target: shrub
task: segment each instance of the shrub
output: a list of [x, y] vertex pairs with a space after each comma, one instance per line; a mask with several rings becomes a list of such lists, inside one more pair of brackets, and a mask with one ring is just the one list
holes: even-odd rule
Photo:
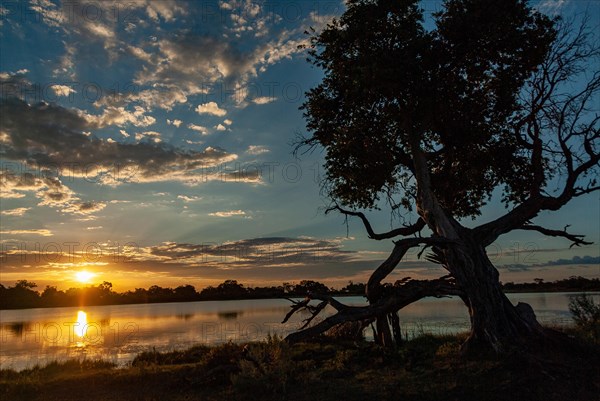
[[362, 322], [358, 321], [349, 321], [335, 326], [331, 328], [324, 333], [326, 337], [337, 340], [361, 341], [364, 340], [364, 326]]
[[596, 304], [593, 298], [587, 294], [584, 294], [571, 297], [569, 304], [569, 309], [573, 317], [573, 319], [578, 329], [584, 338], [591, 340], [594, 342], [600, 342], [600, 304]]

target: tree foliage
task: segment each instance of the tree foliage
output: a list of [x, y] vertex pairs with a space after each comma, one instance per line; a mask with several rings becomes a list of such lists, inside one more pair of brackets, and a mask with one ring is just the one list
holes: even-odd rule
[[[539, 67], [557, 63], [560, 50], [553, 46], [561, 34], [555, 20], [530, 9], [525, 1], [448, 0], [444, 4], [444, 10], [433, 15], [434, 29], [426, 30], [422, 11], [415, 0], [353, 0], [348, 3], [348, 11], [311, 40], [311, 62], [324, 70], [325, 76], [322, 83], [308, 92], [304, 110], [308, 129], [313, 133], [302, 145], [325, 147], [326, 153], [326, 188], [332, 199], [350, 208], [375, 208], [383, 195], [394, 206], [414, 207], [417, 190], [410, 148], [411, 138], [418, 138], [426, 152], [433, 191], [444, 210], [456, 217], [477, 216], [495, 188], [502, 185], [505, 189], [505, 200], [513, 202], [522, 201], [531, 192], [533, 179], [539, 181], [537, 187], [542, 187], [552, 178], [551, 159], [555, 159], [549, 147], [540, 157], [541, 177], [536, 177], [538, 165], [531, 162], [536, 139], [529, 138], [529, 125], [536, 116], [529, 98], [542, 90], [546, 96], [549, 88], [539, 88], [539, 81], [552, 76], [553, 71]], [[573, 80], [573, 71], [562, 71], [564, 80]], [[543, 146], [549, 146], [554, 138], [545, 138]], [[580, 64], [584, 58], [572, 60], [571, 64]]]

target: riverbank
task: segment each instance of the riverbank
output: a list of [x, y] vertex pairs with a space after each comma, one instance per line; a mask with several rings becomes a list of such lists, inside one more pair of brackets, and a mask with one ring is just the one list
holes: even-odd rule
[[[329, 288], [323, 284], [312, 280], [304, 280], [297, 284], [286, 283], [276, 287], [247, 287], [234, 280], [228, 280], [216, 287], [209, 286], [198, 292], [192, 284], [173, 288], [164, 288], [156, 285], [147, 289], [139, 288], [121, 293], [113, 292], [111, 283], [105, 282], [99, 285], [80, 288], [72, 288], [66, 291], [59, 290], [55, 287], [48, 287], [40, 292], [33, 290], [37, 287], [36, 283], [20, 280], [13, 286], [8, 288], [0, 283], [0, 310], [12, 310], [63, 307], [85, 307], [94, 306], [178, 303], [205, 301], [248, 300], [302, 298], [309, 292], [330, 295], [336, 297], [365, 296], [365, 284], [351, 284], [341, 289]], [[506, 293], [581, 292], [600, 292], [600, 279], [571, 276], [569, 278], [552, 282], [544, 282], [540, 279], [535, 283], [504, 283], [503, 288]]]
[[500, 358], [482, 355], [474, 359], [464, 359], [457, 353], [465, 335], [445, 336], [424, 335], [405, 343], [399, 350], [389, 351], [367, 342], [347, 342], [324, 339], [318, 342], [289, 346], [276, 337], [266, 341], [244, 345], [231, 343], [213, 347], [197, 346], [187, 350], [166, 353], [148, 352], [141, 354], [126, 368], [118, 368], [106, 362], [92, 361], [57, 363], [18, 372], [3, 369], [0, 373], [0, 399], [39, 401], [55, 400], [59, 401], [142, 400], [290, 400], [347, 401], [373, 399], [380, 400], [487, 400], [491, 401], [518, 400], [591, 400], [599, 394], [600, 353], [597, 346], [588, 345], [585, 353], [556, 350], [531, 357], [516, 353]]

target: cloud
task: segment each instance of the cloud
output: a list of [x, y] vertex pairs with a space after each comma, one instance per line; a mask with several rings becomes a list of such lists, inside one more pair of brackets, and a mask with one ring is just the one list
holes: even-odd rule
[[209, 216], [220, 217], [226, 218], [230, 217], [239, 216], [246, 216], [246, 212], [242, 210], [232, 210], [228, 211], [221, 211], [210, 213], [209, 212]]
[[535, 8], [539, 11], [550, 15], [554, 15], [559, 13], [569, 2], [566, 0], [545, 0], [539, 2]]
[[172, 125], [178, 128], [183, 123], [182, 120], [176, 119], [173, 120], [167, 119], [167, 124]]
[[145, 115], [146, 111], [142, 106], [134, 106], [134, 111], [130, 111], [123, 107], [117, 107], [109, 106], [104, 109], [102, 114], [98, 115], [94, 115], [81, 112], [79, 114], [84, 117], [92, 128], [102, 128], [114, 125], [121, 127], [127, 124], [131, 124], [137, 127], [146, 127], [154, 124], [156, 120], [153, 116]]
[[[0, 144], [4, 159], [21, 161], [37, 168], [61, 169], [62, 173], [68, 173], [75, 177], [84, 177], [88, 180], [111, 185], [117, 185], [123, 182], [143, 182], [180, 181], [190, 184], [195, 184], [221, 178], [218, 172], [209, 171], [210, 168], [235, 160], [238, 156], [214, 147], [208, 147], [202, 151], [183, 150], [147, 141], [131, 144], [116, 142], [112, 143], [83, 134], [94, 125], [78, 111], [43, 103], [31, 105], [17, 99], [0, 100], [0, 113], [3, 117], [0, 121], [0, 131], [7, 136]], [[15, 195], [18, 191], [3, 188], [3, 192]], [[46, 181], [43, 185], [50, 186], [52, 182]], [[63, 191], [65, 197], [69, 195], [68, 191]]]
[[259, 145], [250, 145], [246, 151], [247, 154], [253, 155], [257, 155], [267, 153], [271, 151], [265, 146]]
[[182, 195], [178, 195], [177, 198], [187, 203], [188, 202], [192, 202], [201, 200], [204, 198], [197, 196], [192, 196]]
[[31, 209], [32, 208], [21, 207], [19, 208], [12, 209], [0, 211], [1, 216], [2, 215], [11, 216], [23, 216], [27, 211]]
[[177, 262], [185, 264], [213, 266], [217, 268], [229, 268], [277, 266], [312, 265], [316, 262], [344, 262], [352, 260], [357, 253], [350, 251], [342, 250], [342, 239], [315, 239], [307, 237], [294, 238], [284, 237], [269, 237], [240, 240], [219, 244], [204, 243], [196, 244], [168, 242], [160, 245], [142, 249], [138, 257], [139, 261], [150, 260], [160, 261], [164, 263], [172, 263]]
[[105, 208], [106, 203], [102, 202], [97, 202], [89, 201], [87, 202], [77, 202], [69, 204], [69, 206], [62, 211], [66, 212], [83, 215], [87, 215], [92, 214], [101, 210]]
[[[216, 83], [221, 83], [232, 89], [231, 99], [239, 106], [245, 106], [245, 98], [249, 95], [248, 84], [261, 73], [266, 71], [268, 67], [303, 51], [298, 45], [307, 44], [307, 38], [298, 30], [283, 30], [275, 35], [252, 41], [250, 46], [241, 46], [224, 36], [197, 35], [189, 32], [176, 33], [167, 39], [162, 39], [157, 42], [151, 60], [145, 64], [144, 68], [136, 74], [135, 83], [142, 85], [157, 85], [180, 88], [187, 96], [203, 93], [209, 93]], [[218, 112], [217, 116], [224, 116], [224, 112]]]
[[199, 132], [202, 135], [209, 135], [209, 132], [207, 128], [206, 127], [190, 123], [187, 127], [192, 130]]
[[143, 8], [148, 16], [155, 21], [157, 21], [161, 18], [168, 22], [175, 20], [177, 15], [186, 15], [186, 10], [184, 6], [185, 3], [175, 0], [162, 0], [158, 1], [154, 0], [135, 0], [131, 3], [140, 8]]
[[[4, 198], [21, 198], [26, 196], [22, 192], [34, 191], [37, 198], [40, 199], [38, 206], [47, 206], [57, 208], [66, 213], [71, 213], [83, 215], [91, 214], [103, 209], [106, 205], [101, 202], [87, 201], [83, 201], [69, 188], [62, 183], [59, 178], [47, 175], [50, 171], [41, 172], [40, 176], [29, 173], [16, 174], [7, 170], [0, 174], [0, 195]], [[26, 212], [30, 208], [18, 208], [11, 211], [5, 211], [1, 214], [10, 215], [21, 215]]]
[[61, 57], [57, 67], [54, 69], [53, 73], [55, 76], [62, 75], [66, 76], [73, 80], [77, 79], [76, 78], [75, 65], [74, 59], [75, 61], [76, 50], [75, 46], [67, 44], [63, 42], [65, 46], [65, 54]]
[[162, 135], [158, 132], [154, 131], [145, 131], [147, 132], [136, 133], [135, 136], [135, 140], [137, 141], [141, 141], [145, 139], [155, 143], [159, 143], [162, 141], [160, 137]]
[[600, 265], [600, 257], [585, 256], [581, 257], [579, 256], [575, 256], [570, 259], [559, 259], [541, 263], [524, 264], [520, 263], [503, 265], [498, 267], [502, 269], [506, 269], [510, 271], [526, 271], [532, 269], [536, 269], [557, 266], [584, 265]]
[[262, 96], [264, 97], [259, 97], [252, 99], [252, 102], [258, 105], [262, 105], [270, 103], [275, 101], [277, 99], [274, 97]]
[[575, 256], [570, 259], [560, 259], [549, 261], [544, 264], [550, 266], [569, 265], [574, 265], [595, 264], [600, 265], [600, 257], [585, 256], [581, 257], [579, 256]]
[[227, 111], [223, 109], [219, 108], [218, 104], [215, 102], [209, 102], [197, 106], [196, 111], [200, 114], [209, 114], [221, 117], [226, 115]]
[[187, 102], [188, 98], [182, 90], [174, 86], [166, 87], [167, 86], [150, 89], [145, 89], [138, 92], [116, 93], [102, 97], [93, 104], [97, 107], [105, 106], [114, 109], [119, 109], [136, 104], [141, 108], [151, 110], [155, 108], [159, 108], [165, 110], [170, 111], [179, 104], [183, 104]]
[[224, 125], [220, 124], [219, 124], [214, 127], [217, 131], [226, 131], [227, 129]]
[[76, 93], [76, 91], [72, 88], [69, 86], [56, 84], [51, 86], [51, 88], [57, 96], [61, 96], [66, 97], [70, 95], [72, 93]]
[[231, 23], [227, 28], [229, 34], [239, 38], [246, 35], [256, 38], [266, 37], [270, 33], [271, 29], [281, 22], [284, 19], [279, 15], [270, 11], [271, 7], [265, 8], [261, 2], [257, 2], [245, 0], [220, 1], [220, 7], [229, 12], [229, 19]]
[[228, 126], [233, 124], [233, 121], [229, 119], [225, 119], [223, 122], [223, 124], [228, 125]]
[[53, 236], [53, 234], [50, 230], [46, 229], [20, 229], [16, 230], [4, 230], [0, 231], [0, 234], [5, 235], [38, 235], [47, 237], [49, 236]]

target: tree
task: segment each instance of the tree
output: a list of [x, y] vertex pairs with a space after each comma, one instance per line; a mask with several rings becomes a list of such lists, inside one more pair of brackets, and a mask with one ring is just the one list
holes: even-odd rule
[[[321, 147], [326, 151], [323, 187], [332, 203], [327, 212], [336, 211], [361, 220], [370, 238], [377, 240], [395, 239], [391, 255], [372, 273], [366, 287], [369, 308], [353, 308], [325, 295], [315, 294], [311, 296], [333, 306], [339, 313], [289, 336], [288, 341], [297, 341], [349, 320], [376, 319], [377, 340], [385, 345], [399, 339], [398, 310], [424, 296], [460, 295], [471, 316], [471, 334], [462, 349], [468, 350], [477, 345], [500, 352], [514, 345], [556, 338], [538, 324], [530, 306], [525, 304], [513, 306], [502, 291], [498, 272], [486, 254], [486, 247], [512, 230], [528, 230], [568, 239], [576, 246], [588, 244], [582, 237], [563, 230], [543, 227], [533, 222], [541, 211], [557, 211], [573, 199], [598, 190], [599, 144], [598, 114], [592, 111], [592, 102], [600, 88], [600, 74], [597, 70], [599, 49], [585, 23], [579, 28], [537, 12], [521, 0], [445, 0], [442, 11], [433, 15], [434, 29], [425, 29], [423, 13], [415, 0], [349, 0], [344, 14], [313, 37], [309, 51], [311, 62], [325, 71], [322, 83], [308, 92], [303, 108], [310, 136], [302, 139], [296, 151]], [[432, 281], [402, 280], [392, 286], [382, 284], [411, 247], [429, 248], [426, 258], [447, 270], [449, 275]], [[413, 223], [377, 234], [361, 209], [376, 210], [385, 201], [396, 216], [414, 216]], [[469, 228], [463, 221], [477, 218], [495, 190], [500, 190], [507, 212], [497, 219]], [[303, 301], [293, 306], [291, 313], [309, 306]]]

